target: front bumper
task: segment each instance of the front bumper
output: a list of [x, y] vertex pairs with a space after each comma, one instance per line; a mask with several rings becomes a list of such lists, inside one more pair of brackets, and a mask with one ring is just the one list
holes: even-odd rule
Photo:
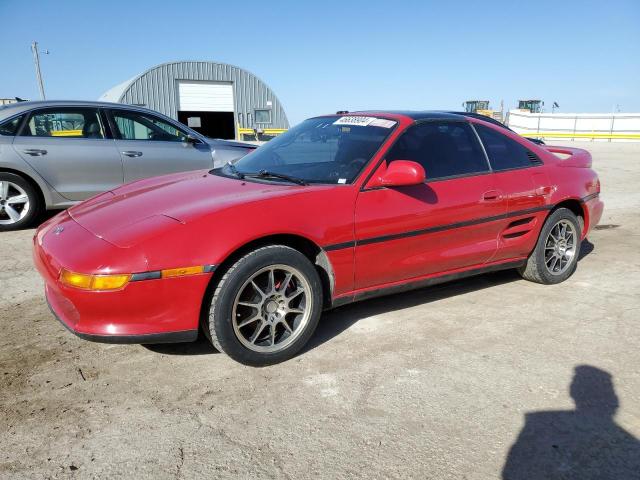
[[[63, 215], [46, 224], [35, 234], [33, 255], [35, 265], [45, 282], [46, 299], [53, 313], [67, 329], [82, 338], [93, 341], [111, 343], [157, 343], [191, 341], [197, 338], [203, 297], [211, 277], [211, 273], [171, 278], [142, 280], [129, 283], [119, 290], [107, 291], [86, 291], [60, 284], [59, 273], [61, 268], [89, 273], [105, 272], [105, 266], [100, 270], [96, 265], [117, 265], [116, 269], [109, 267], [111, 272], [136, 273], [136, 267], [126, 268], [127, 264], [136, 264], [135, 259], [126, 260], [127, 250], [116, 247], [91, 234], [67, 216]], [[53, 228], [63, 226], [63, 234], [57, 236]]]
[[198, 329], [161, 333], [155, 333], [136, 335], [99, 335], [83, 333], [73, 329], [58, 315], [51, 305], [47, 297], [47, 303], [52, 313], [61, 324], [69, 331], [80, 338], [89, 341], [101, 343], [124, 344], [147, 344], [176, 343], [191, 342], [197, 340], [198, 336]]

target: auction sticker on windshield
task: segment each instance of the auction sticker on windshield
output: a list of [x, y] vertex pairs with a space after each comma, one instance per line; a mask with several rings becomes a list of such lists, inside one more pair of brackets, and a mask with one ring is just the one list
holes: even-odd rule
[[340, 118], [334, 122], [334, 125], [341, 125], [362, 126], [366, 126], [373, 122], [377, 118], [373, 117], [353, 116], [346, 116]]
[[379, 127], [390, 128], [394, 126], [396, 122], [391, 120], [381, 119], [373, 117], [357, 116], [344, 116], [335, 121], [332, 125], [368, 126], [375, 126]]

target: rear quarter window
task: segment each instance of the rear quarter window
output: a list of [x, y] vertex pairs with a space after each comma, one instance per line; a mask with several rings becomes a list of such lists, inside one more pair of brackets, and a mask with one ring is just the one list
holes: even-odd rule
[[23, 118], [23, 114], [18, 116], [4, 122], [0, 123], [0, 135], [7, 136], [15, 136]]
[[499, 132], [483, 125], [475, 124], [476, 130], [484, 146], [493, 170], [498, 171], [530, 167], [541, 163], [537, 156], [532, 152], [522, 145]]

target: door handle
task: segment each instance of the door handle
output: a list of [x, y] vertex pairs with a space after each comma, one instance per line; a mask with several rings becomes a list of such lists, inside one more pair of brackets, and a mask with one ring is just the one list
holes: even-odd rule
[[123, 151], [122, 154], [129, 157], [139, 157], [143, 155], [143, 153], [139, 151]]
[[492, 190], [485, 192], [482, 196], [482, 201], [498, 201], [502, 199], [502, 196], [500, 191], [496, 190]]
[[23, 153], [33, 156], [42, 156], [47, 154], [47, 151], [42, 149], [27, 149], [22, 151], [25, 152]]

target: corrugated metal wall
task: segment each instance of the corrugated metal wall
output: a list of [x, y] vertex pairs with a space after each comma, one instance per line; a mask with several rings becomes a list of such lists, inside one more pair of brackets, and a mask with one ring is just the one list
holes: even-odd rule
[[[231, 65], [211, 62], [175, 62], [160, 65], [149, 70], [133, 80], [129, 86], [124, 91], [119, 101], [124, 103], [144, 106], [160, 112], [177, 120], [179, 107], [178, 94], [178, 80], [232, 82], [234, 87], [234, 96], [236, 125], [240, 123], [241, 128], [254, 128], [254, 109], [270, 108], [272, 112], [272, 125], [260, 125], [266, 128], [289, 128], [289, 124], [282, 105], [271, 89], [256, 76], [240, 68]], [[272, 102], [271, 106], [266, 105], [268, 101]]]

